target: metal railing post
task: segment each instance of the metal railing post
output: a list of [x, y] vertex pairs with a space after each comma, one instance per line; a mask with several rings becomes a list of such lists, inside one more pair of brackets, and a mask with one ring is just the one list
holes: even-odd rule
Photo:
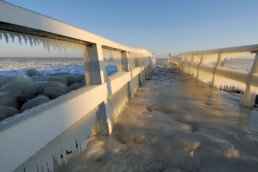
[[218, 54], [216, 66], [214, 67], [212, 80], [211, 85], [213, 87], [215, 87], [216, 83], [215, 85], [216, 80], [215, 82], [216, 72], [217, 68], [221, 66], [221, 52], [218, 53]]
[[240, 104], [243, 105], [248, 106], [250, 107], [254, 105], [255, 103], [256, 94], [254, 93], [252, 93], [251, 83], [253, 75], [256, 73], [258, 73], [258, 52], [254, 52], [256, 53], [252, 68], [248, 75], [248, 77], [246, 83], [246, 88], [244, 94], [241, 99]]
[[200, 65], [203, 64], [203, 54], [201, 54], [200, 60], [198, 64], [197, 71], [197, 73], [196, 78], [199, 79], [199, 73]]
[[[137, 53], [137, 57], [135, 58], [137, 58], [136, 63], [137, 61], [137, 67], [140, 67], [141, 66], [140, 59], [140, 55], [141, 54]], [[142, 70], [141, 71], [139, 75], [139, 85], [142, 85], [143, 83]]]
[[132, 74], [132, 70], [130, 64], [129, 66], [128, 57], [128, 53], [127, 51], [123, 51], [122, 54], [122, 65], [123, 71], [128, 72], [130, 72], [131, 79], [127, 84], [127, 94], [128, 98], [133, 96], [132, 85], [132, 78], [133, 80]]
[[190, 61], [188, 63], [188, 73], [191, 74], [191, 66], [194, 61], [194, 54], [192, 54], [191, 57]]
[[[98, 44], [92, 44], [88, 46], [87, 45], [88, 58], [89, 60], [84, 62], [87, 63], [86, 68], [88, 65], [89, 70], [88, 68], [86, 72], [87, 73], [86, 77], [90, 75], [90, 81], [89, 81], [91, 85], [100, 85], [107, 81], [107, 76], [104, 61], [102, 49], [102, 45]], [[97, 132], [102, 135], [107, 135], [111, 132], [110, 129], [111, 125], [109, 120], [107, 116], [106, 104], [106, 100], [98, 106], [97, 117]]]

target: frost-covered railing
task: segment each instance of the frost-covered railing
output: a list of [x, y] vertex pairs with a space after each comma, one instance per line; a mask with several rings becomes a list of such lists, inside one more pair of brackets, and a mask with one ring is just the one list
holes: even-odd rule
[[[214, 87], [222, 89], [227, 88], [231, 88], [238, 89], [244, 91], [240, 104], [248, 106], [253, 106], [255, 102], [256, 96], [258, 93], [258, 45], [248, 45], [244, 46], [225, 48], [204, 51], [200, 51], [190, 52], [184, 53], [177, 56], [168, 56], [168, 62], [173, 65], [177, 66], [185, 72], [193, 75], [197, 78]], [[250, 72], [243, 71], [226, 68], [225, 69], [224, 64], [226, 59], [244, 57], [251, 54], [255, 55], [252, 68]]]
[[[56, 99], [15, 116], [0, 122], [0, 171], [4, 172], [15, 171], [52, 171], [55, 161], [59, 163], [67, 160], [67, 151], [79, 152], [85, 149], [87, 139], [89, 138], [93, 131], [102, 134], [109, 134], [112, 130], [113, 123], [115, 123], [117, 117], [130, 96], [132, 96], [138, 87], [139, 83], [143, 82], [146, 77], [155, 65], [155, 59], [151, 53], [145, 49], [139, 49], [123, 45], [86, 31], [28, 10], [0, 1], [0, 40], [4, 40], [8, 43], [16, 38], [32, 45], [43, 44], [45, 48], [49, 50], [52, 47], [65, 50], [69, 47], [75, 50], [83, 51], [84, 59], [86, 87], [80, 89], [69, 93]], [[106, 74], [106, 70], [104, 64], [104, 54], [109, 52], [114, 52], [118, 54], [120, 60], [118, 72], [109, 77]]]

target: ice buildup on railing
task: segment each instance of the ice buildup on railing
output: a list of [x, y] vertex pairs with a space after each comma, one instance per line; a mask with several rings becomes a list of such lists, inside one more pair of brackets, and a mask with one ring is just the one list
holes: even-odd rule
[[[179, 67], [186, 73], [190, 73], [198, 79], [216, 88], [225, 90], [230, 91], [236, 91], [244, 94], [240, 103], [250, 107], [254, 105], [256, 97], [258, 94], [258, 89], [257, 85], [252, 85], [253, 83], [258, 84], [255, 80], [258, 72], [258, 55], [256, 51], [249, 51], [242, 52], [226, 52], [226, 53], [218, 51], [217, 53], [191, 54], [184, 54], [176, 57], [179, 61]], [[239, 67], [233, 68], [229, 64], [231, 59], [240, 59], [238, 58], [247, 59], [252, 62], [249, 66], [246, 70], [246, 65], [243, 71], [239, 70]], [[173, 64], [174, 58], [170, 57], [171, 64]]]
[[67, 130], [55, 139], [49, 143], [42, 149], [35, 154], [35, 155], [31, 157], [15, 170], [15, 172], [54, 172], [54, 164], [57, 163], [60, 165], [63, 163], [67, 163], [67, 151], [70, 151], [74, 153], [80, 153], [86, 149], [86, 145], [87, 141], [92, 134], [95, 127], [96, 120], [96, 109], [92, 111], [80, 120], [80, 122], [71, 127], [69, 130]]
[[23, 39], [25, 44], [29, 44], [32, 46], [36, 46], [42, 44], [44, 48], [50, 52], [50, 48], [53, 47], [55, 51], [56, 50], [58, 49], [59, 51], [63, 50], [65, 51], [69, 48], [76, 52], [76, 51], [80, 51], [85, 52], [86, 50], [86, 45], [76, 43], [60, 40], [43, 37], [26, 34], [22, 33], [18, 33], [9, 31], [6, 31], [0, 30], [0, 40], [5, 40], [7, 44], [10, 42], [10, 37], [13, 43], [15, 42], [15, 38], [17, 38], [19, 42], [19, 44], [22, 44], [22, 41]]

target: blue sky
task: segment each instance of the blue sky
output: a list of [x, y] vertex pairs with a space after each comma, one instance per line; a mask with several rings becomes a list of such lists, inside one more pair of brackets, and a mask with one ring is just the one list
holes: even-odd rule
[[[150, 51], [155, 53], [157, 57], [166, 57], [169, 52], [176, 54], [187, 51], [209, 49], [232, 46], [254, 44], [258, 44], [258, 9], [258, 0], [132, 0], [128, 1], [124, 0], [66, 0], [58, 1], [44, 0], [5, 0], [8, 2], [57, 19], [86, 30], [100, 35], [120, 43], [132, 46], [146, 48]], [[0, 50], [7, 49], [2, 40]]]

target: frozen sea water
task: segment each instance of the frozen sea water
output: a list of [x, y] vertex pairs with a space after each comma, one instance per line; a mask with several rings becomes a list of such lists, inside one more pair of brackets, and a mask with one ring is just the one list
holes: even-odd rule
[[68, 164], [64, 164], [60, 167], [55, 167], [57, 172], [101, 171], [118, 172], [136, 172], [140, 171], [145, 172], [159, 171], [166, 172], [174, 171], [183, 172], [205, 172], [210, 171], [215, 172], [219, 171], [224, 172], [256, 172], [258, 168], [258, 111], [247, 108], [239, 105], [240, 95], [227, 93], [210, 87], [189, 75], [184, 74], [177, 70], [166, 68], [156, 68], [156, 69], [144, 86], [139, 88], [137, 92], [125, 107], [120, 116], [111, 136], [107, 137], [101, 136], [97, 136], [90, 138], [86, 151], [78, 155], [71, 154], [68, 160]]
[[[243, 71], [250, 72], [254, 61], [254, 59], [246, 58], [235, 58], [237, 59], [232, 58], [234, 59], [225, 60], [224, 67], [227, 68], [237, 70], [239, 70]], [[213, 63], [207, 63], [210, 65], [215, 66], [216, 64], [216, 62], [211, 62]]]
[[[44, 74], [50, 74], [64, 72], [68, 72], [72, 74], [84, 74], [83, 59], [81, 58], [59, 58], [61, 57], [53, 58], [49, 58], [39, 57], [35, 58], [31, 57], [10, 57], [6, 58], [2, 57], [0, 59], [0, 76], [3, 75], [7, 76], [14, 75], [24, 75], [28, 69], [34, 68], [40, 71]], [[117, 67], [115, 66], [106, 66], [106, 68], [108, 75], [112, 75], [113, 73], [117, 72]]]
[[237, 70], [245, 71], [250, 72], [253, 64], [254, 59], [243, 59], [239, 58], [241, 59], [231, 59], [227, 61], [225, 61], [224, 67]]

